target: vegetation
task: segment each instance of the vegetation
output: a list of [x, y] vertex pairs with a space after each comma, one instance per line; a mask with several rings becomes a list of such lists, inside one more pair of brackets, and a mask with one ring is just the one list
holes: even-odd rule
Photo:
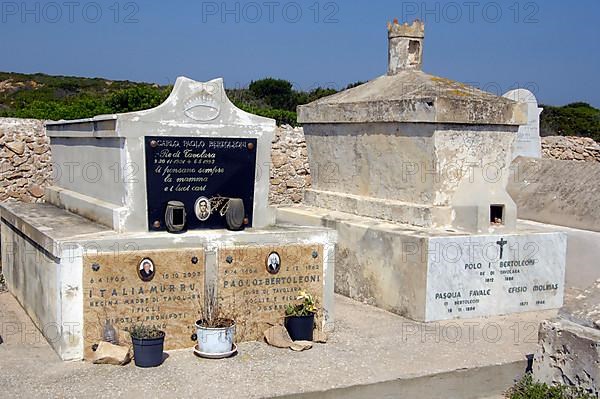
[[[6, 73], [0, 72], [0, 116], [57, 120], [86, 118], [101, 114], [128, 112], [151, 108], [157, 106], [165, 100], [171, 91], [172, 86], [160, 86], [155, 84], [126, 81], [114, 81], [97, 78], [86, 78], [32, 74]], [[269, 77], [251, 82], [248, 88], [240, 89], [228, 89], [227, 94], [236, 106], [248, 112], [275, 119], [278, 124], [296, 125], [296, 107], [336, 93], [336, 89], [319, 87], [308, 91], [295, 90], [289, 81]], [[591, 137], [600, 142], [600, 111], [586, 103], [579, 102], [560, 107], [543, 105], [544, 111], [541, 116], [541, 135], [571, 135]], [[346, 89], [355, 87], [365, 82], [358, 82], [348, 85]]]
[[[123, 101], [118, 101], [124, 97], [131, 103], [131, 108], [138, 106], [145, 106], [149, 104], [148, 97], [155, 99], [153, 92], [159, 94], [166, 92], [165, 88], [150, 84], [125, 81], [112, 81], [96, 78], [85, 78], [32, 74], [4, 73], [0, 72], [0, 116], [58, 120], [63, 119], [74, 119], [91, 117], [96, 115], [117, 112], [127, 109], [127, 104], [123, 105]], [[126, 97], [133, 91], [139, 98]]]
[[149, 326], [142, 324], [137, 324], [130, 327], [129, 332], [131, 336], [136, 339], [153, 339], [160, 338], [164, 336], [164, 332], [154, 327]]
[[206, 293], [201, 311], [202, 319], [196, 322], [197, 325], [206, 328], [228, 328], [235, 324], [235, 321], [231, 318], [225, 317], [219, 304], [216, 293], [215, 287], [211, 286]]
[[551, 135], [576, 136], [590, 137], [597, 141], [600, 141], [600, 110], [593, 107], [587, 103], [577, 102], [562, 107], [558, 107], [542, 105], [544, 110], [541, 116], [540, 129], [543, 136]]
[[537, 382], [535, 381], [530, 373], [527, 373], [519, 382], [506, 393], [506, 397], [510, 399], [592, 399], [596, 397], [587, 393], [580, 389], [563, 385], [550, 386], [546, 384]]
[[286, 316], [294, 316], [298, 317], [305, 316], [309, 316], [317, 312], [316, 303], [312, 295], [309, 293], [302, 291], [298, 295], [297, 300], [302, 302], [295, 304], [288, 304], [286, 307]]
[[[161, 104], [168, 96], [173, 87], [146, 83], [139, 83], [127, 81], [113, 81], [96, 78], [85, 78], [32, 74], [0, 73], [0, 117], [13, 117], [55, 120], [88, 118], [96, 115], [128, 112], [151, 108]], [[307, 92], [294, 90], [291, 83], [282, 79], [268, 78], [252, 82], [247, 89], [235, 89], [227, 90], [228, 97], [240, 108], [248, 112], [275, 119], [280, 124], [296, 125], [296, 107], [337, 92], [333, 89], [320, 87]]]

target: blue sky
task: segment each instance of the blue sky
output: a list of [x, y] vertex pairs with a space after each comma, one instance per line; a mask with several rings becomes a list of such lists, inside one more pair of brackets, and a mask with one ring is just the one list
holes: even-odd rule
[[56, 2], [0, 1], [0, 70], [29, 73], [38, 72], [56, 74], [168, 83], [183, 75], [199, 80], [223, 76], [228, 87], [245, 86], [252, 80], [270, 76], [291, 80], [300, 89], [324, 86], [343, 87], [352, 82], [371, 79], [385, 73], [387, 60], [386, 22], [396, 17], [402, 21], [419, 17], [427, 22], [424, 51], [424, 70], [433, 74], [470, 83], [499, 95], [518, 86], [533, 90], [541, 103], [560, 105], [575, 101], [586, 101], [600, 108], [600, 0], [555, 1], [458, 1], [454, 2], [373, 0], [369, 1], [340, 0], [252, 1], [156, 1], [60, 1]]

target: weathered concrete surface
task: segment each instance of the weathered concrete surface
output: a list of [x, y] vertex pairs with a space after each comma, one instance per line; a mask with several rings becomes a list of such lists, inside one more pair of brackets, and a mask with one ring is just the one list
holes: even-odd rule
[[536, 222], [520, 220], [519, 223], [525, 226], [538, 227], [556, 230], [559, 230], [567, 235], [567, 252], [565, 284], [568, 290], [565, 294], [565, 302], [568, 303], [572, 297], [579, 294], [569, 293], [569, 290], [577, 292], [588, 287], [591, 281], [595, 281], [600, 279], [600, 267], [598, 267], [598, 259], [600, 259], [600, 233], [598, 232], [569, 228], [553, 225], [549, 225]]
[[508, 191], [517, 205], [519, 218], [552, 224], [594, 231], [600, 231], [600, 187], [600, 163], [550, 160], [518, 157], [511, 166], [511, 175], [508, 185]]
[[416, 69], [420, 70], [422, 65], [424, 30], [424, 22], [417, 20], [409, 25], [408, 23], [400, 24], [396, 21], [392, 23], [388, 23], [388, 75], [393, 75], [402, 70], [409, 69]]
[[574, 289], [569, 292], [565, 302], [565, 306], [560, 310], [559, 315], [564, 318], [583, 326], [600, 330], [600, 278], [594, 284], [584, 289]]
[[[297, 225], [324, 226], [335, 229], [338, 233], [338, 242], [336, 247], [335, 292], [415, 320], [427, 321], [495, 315], [513, 312], [553, 308], [557, 309], [562, 306], [565, 267], [566, 237], [556, 229], [537, 224], [523, 224], [514, 232], [472, 235], [460, 231], [441, 229], [426, 229], [314, 207], [296, 206], [277, 208], [277, 221], [282, 224]], [[537, 260], [536, 266], [526, 271], [519, 272], [519, 277], [508, 280], [493, 266], [489, 266], [499, 277], [486, 282], [479, 272], [473, 273], [466, 268], [468, 264], [494, 262], [497, 266], [499, 253], [494, 256], [484, 254], [478, 249], [496, 247], [499, 239], [510, 240], [513, 253], [505, 252], [504, 260], [513, 260], [512, 256], [528, 254]], [[455, 304], [454, 300], [448, 301], [448, 306], [441, 312], [443, 302], [441, 293], [458, 292], [462, 300], [471, 295], [469, 291], [483, 286], [491, 290], [485, 299], [476, 299], [477, 305], [462, 310], [463, 304]], [[513, 284], [530, 287], [524, 296], [508, 291]], [[535, 293], [535, 285], [551, 283], [556, 286], [550, 291], [541, 290]], [[456, 247], [461, 256], [454, 258], [447, 251]], [[535, 254], [531, 254], [531, 244], [537, 248]]]
[[320, 278], [324, 288], [321, 304], [323, 311], [322, 323], [324, 328], [334, 323], [333, 297], [335, 231], [323, 228], [305, 227], [273, 227], [262, 229], [248, 229], [242, 233], [224, 230], [192, 231], [176, 235], [165, 232], [137, 232], [118, 234], [109, 229], [49, 204], [31, 204], [13, 202], [0, 204], [3, 270], [9, 288], [56, 351], [65, 360], [81, 359], [83, 355], [84, 269], [85, 259], [91, 255], [104, 253], [109, 255], [126, 254], [141, 259], [150, 252], [167, 249], [183, 253], [190, 248], [212, 253], [203, 260], [208, 282], [215, 281], [219, 268], [219, 254], [237, 248], [269, 248], [302, 244], [321, 246], [324, 254], [318, 258]]
[[384, 75], [357, 87], [318, 100], [309, 104], [298, 107], [298, 121], [303, 124], [326, 123], [410, 122], [420, 122], [499, 125], [519, 125], [527, 123], [527, 106], [449, 79], [433, 76], [418, 70], [406, 70], [400, 70], [393, 75]]
[[539, 333], [539, 347], [535, 357], [534, 374], [536, 378], [547, 383], [559, 383], [576, 386], [596, 395], [600, 394], [600, 279], [585, 289], [573, 289], [568, 291], [566, 304], [559, 312], [559, 317], [541, 323]]
[[348, 389], [325, 397], [377, 397], [382, 393], [396, 395], [405, 389], [416, 397], [474, 398], [500, 395], [526, 368], [525, 355], [534, 352], [536, 344], [535, 332], [540, 320], [554, 316], [555, 312], [530, 313], [510, 316], [471, 320], [469, 324], [454, 321], [424, 325], [336, 295], [339, 321], [327, 344], [314, 346], [311, 350], [299, 353], [271, 347], [264, 343], [256, 342], [241, 344], [239, 355], [222, 361], [198, 359], [191, 350], [171, 352], [161, 368], [149, 370], [137, 368], [132, 364], [123, 367], [76, 362], [65, 363], [59, 360], [9, 293], [0, 296], [0, 333], [6, 342], [0, 345], [0, 384], [3, 396], [12, 398], [65, 397], [92, 398], [137, 397], [196, 397], [200, 391], [204, 397], [234, 398], [245, 397], [252, 398], [314, 393], [298, 397], [324, 397], [322, 392], [337, 389]]
[[580, 387], [586, 391], [596, 395], [600, 394], [600, 330], [588, 327], [575, 323], [563, 318], [559, 318], [541, 322], [539, 334], [539, 342], [540, 346], [535, 356], [534, 365], [534, 374], [535, 378], [548, 384], [557, 383]]
[[[516, 136], [517, 127], [503, 126], [486, 126], [415, 123], [368, 123], [364, 124], [310, 124], [304, 126], [313, 185], [304, 199], [307, 205], [426, 227], [450, 227], [477, 232], [489, 232], [496, 227], [501, 230], [514, 229], [516, 221], [516, 207], [506, 190], [508, 183], [512, 144]], [[490, 205], [503, 205], [502, 224], [492, 224], [490, 220]], [[347, 206], [352, 201], [362, 206]], [[355, 200], [347, 196], [357, 196]]]

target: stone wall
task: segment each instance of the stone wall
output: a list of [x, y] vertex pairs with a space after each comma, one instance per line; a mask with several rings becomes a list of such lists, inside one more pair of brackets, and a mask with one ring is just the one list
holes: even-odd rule
[[590, 138], [569, 136], [548, 136], [542, 138], [542, 153], [544, 158], [563, 160], [569, 160], [593, 162], [600, 162], [600, 144]]
[[50, 153], [49, 140], [46, 136], [42, 121], [30, 119], [0, 118], [0, 201], [11, 199], [27, 202], [37, 202], [42, 201], [45, 186], [49, 183], [52, 169]]
[[[51, 170], [51, 161], [49, 140], [45, 135], [43, 121], [31, 119], [0, 118], [0, 201], [12, 199], [28, 202], [38, 202], [42, 201], [44, 189], [50, 182]], [[310, 187], [311, 182], [306, 145], [302, 128], [293, 128], [287, 125], [277, 128], [273, 142], [271, 171], [270, 180], [271, 184], [269, 200], [273, 205], [298, 203], [302, 201], [305, 188]]]
[[269, 200], [272, 205], [289, 204], [298, 203], [302, 201], [304, 196], [304, 190], [311, 186], [311, 179], [308, 161], [308, 155], [307, 148], [302, 128], [293, 128], [290, 126], [285, 125], [276, 129], [276, 133], [273, 141], [270, 183], [271, 183]]
[[[44, 187], [49, 183], [51, 172], [51, 163], [49, 141], [44, 132], [43, 121], [30, 119], [0, 118], [0, 202], [10, 198], [28, 202], [38, 202], [42, 200]], [[285, 125], [277, 128], [273, 143], [269, 202], [273, 205], [293, 204], [302, 202], [305, 189], [311, 187], [311, 180], [307, 148], [302, 128], [295, 128]], [[556, 136], [542, 137], [542, 152], [544, 158], [593, 162], [600, 162], [600, 144], [589, 138]]]

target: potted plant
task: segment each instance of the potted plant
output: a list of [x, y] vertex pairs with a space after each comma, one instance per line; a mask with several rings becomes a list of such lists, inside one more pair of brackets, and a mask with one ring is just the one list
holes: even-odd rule
[[230, 356], [236, 351], [234, 340], [236, 327], [234, 319], [221, 316], [221, 310], [217, 302], [216, 295], [214, 295], [214, 289], [209, 289], [204, 301], [205, 303], [202, 312], [202, 318], [195, 323], [197, 343], [196, 353], [201, 356], [217, 358]]
[[315, 315], [317, 311], [315, 300], [311, 294], [303, 291], [301, 291], [297, 299], [301, 303], [295, 304], [287, 304], [286, 309], [285, 326], [290, 336], [293, 341], [313, 341], [313, 332], [315, 320]]
[[137, 367], [155, 367], [160, 365], [163, 360], [163, 355], [165, 332], [153, 327], [152, 327], [141, 324], [139, 325], [134, 325], [129, 331], [132, 339], [134, 355], [134, 361]]

